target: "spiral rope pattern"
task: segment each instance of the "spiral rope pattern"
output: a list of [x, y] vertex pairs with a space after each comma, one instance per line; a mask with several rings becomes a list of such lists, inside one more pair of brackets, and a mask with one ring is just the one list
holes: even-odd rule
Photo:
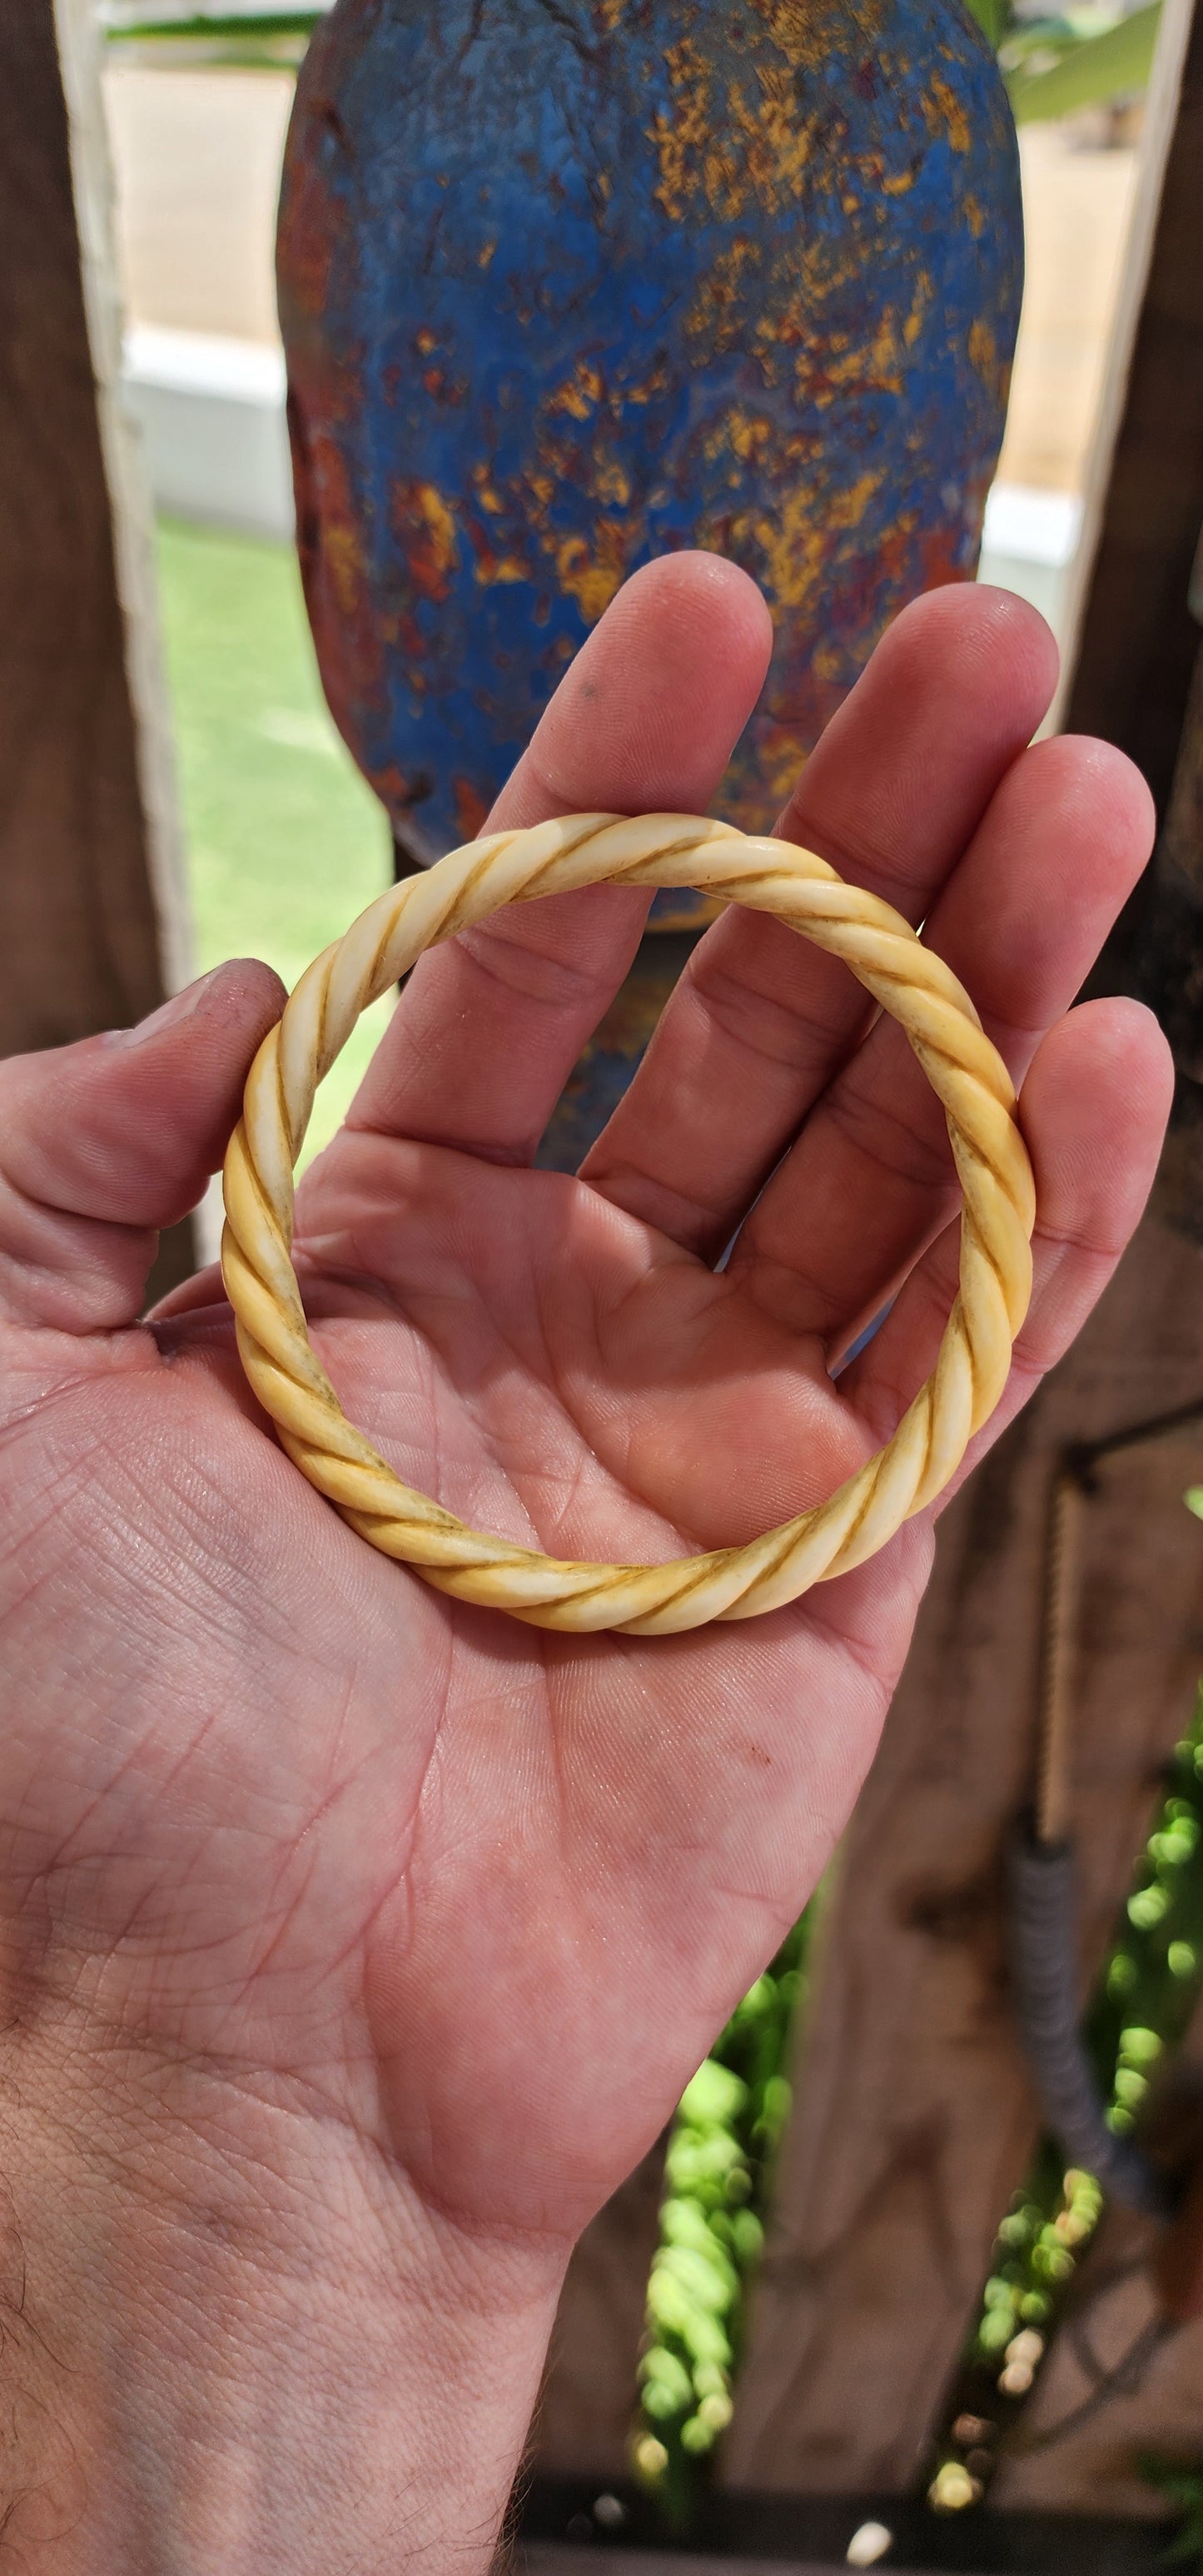
[[[721, 822], [671, 814], [628, 818], [586, 813], [474, 841], [380, 896], [304, 974], [254, 1060], [224, 1172], [223, 1270], [244, 1369], [289, 1456], [359, 1534], [445, 1592], [547, 1628], [654, 1635], [767, 1613], [871, 1557], [903, 1523], [940, 1493], [1001, 1394], [1030, 1294], [1034, 1188], [1009, 1076], [958, 980], [891, 906], [847, 883], [818, 856], [770, 837], [745, 837]], [[882, 1008], [899, 1022], [944, 1108], [963, 1197], [959, 1287], [933, 1372], [884, 1448], [830, 1497], [753, 1542], [648, 1567], [558, 1560], [476, 1530], [401, 1481], [345, 1415], [311, 1345], [292, 1259], [293, 1171], [319, 1085], [363, 1011], [433, 945], [510, 904], [602, 881], [689, 888], [772, 915], [846, 963]]]

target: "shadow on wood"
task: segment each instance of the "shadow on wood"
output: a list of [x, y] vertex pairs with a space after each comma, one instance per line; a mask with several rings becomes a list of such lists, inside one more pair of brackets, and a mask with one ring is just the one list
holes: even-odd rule
[[[918, 2475], [943, 2391], [973, 2317], [999, 2222], [1037, 2139], [1037, 2111], [1014, 2025], [1008, 1988], [1003, 1873], [1006, 1839], [1030, 1792], [1047, 1498], [1054, 1462], [1066, 1442], [1096, 1438], [1203, 1392], [1203, 1253], [1149, 1218], [1077, 1346], [944, 1517], [935, 1573], [881, 1749], [850, 1829], [825, 1923], [774, 2214], [722, 2473], [731, 2484], [770, 2490], [903, 2490]], [[1203, 1456], [1203, 1430], [1108, 1461], [1085, 1523], [1076, 1660], [1072, 1814], [1079, 1845], [1080, 1963], [1084, 1990], [1103, 1955], [1158, 1788], [1162, 1763], [1190, 1715], [1203, 1658], [1203, 1535], [1180, 1501]]]
[[[89, 64], [59, 55], [59, 46], [95, 43], [75, 0], [25, 0], [0, 8], [0, 329], [6, 359], [0, 374], [0, 1055], [54, 1045], [136, 1020], [162, 999], [185, 946], [179, 904], [163, 894], [169, 871], [152, 845], [160, 814], [131, 673], [154, 655], [134, 629], [151, 604], [123, 599], [118, 567], [137, 551], [114, 541], [113, 441], [106, 441], [104, 406], [115, 393], [95, 333], [110, 304], [113, 342], [117, 340], [113, 278], [85, 274], [80, 241], [102, 263], [107, 181], [98, 106], [70, 119], [64, 81], [79, 103], [89, 96]], [[156, 1283], [160, 1288], [192, 1268], [191, 1228], [185, 1225], [163, 1241]]]

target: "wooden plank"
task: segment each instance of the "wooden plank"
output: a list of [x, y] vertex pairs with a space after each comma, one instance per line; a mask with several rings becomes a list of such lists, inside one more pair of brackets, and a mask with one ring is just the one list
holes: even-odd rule
[[[108, 193], [91, 13], [84, 1], [28, 0], [0, 0], [0, 334], [6, 360], [0, 378], [0, 1054], [55, 1044], [138, 1018], [187, 972], [187, 944], [164, 721], [153, 634], [146, 511], [136, 498], [136, 466], [120, 424], [117, 389], [119, 326], [107, 232]], [[186, 1228], [167, 1271], [191, 1262]]]
[[[1152, 2519], [1166, 2514], [1166, 2500], [1137, 2475], [1137, 2462], [1147, 2453], [1196, 2462], [1203, 2428], [1203, 2318], [1184, 2324], [1143, 2352], [1141, 2345], [1161, 2311], [1155, 2269], [1165, 2230], [1158, 2221], [1118, 2207], [1107, 2210], [1075, 2280], [1072, 2301], [989, 2491], [994, 2508], [1083, 2510]], [[1172, 2141], [1176, 2129], [1196, 2152], [1203, 2148], [1203, 2011], [1201, 2007], [1150, 2105], [1146, 2131]], [[1099, 2392], [1097, 2368], [1119, 2372], [1113, 2388]], [[1127, 2356], [1135, 2356], [1131, 2378], [1121, 2368]]]
[[[1008, 2000], [1003, 1879], [1006, 1838], [1030, 1788], [1046, 1506], [1054, 1462], [1067, 1441], [1094, 1439], [1203, 1394], [1203, 1253], [1150, 1216], [1079, 1344], [945, 1516], [931, 1589], [878, 1759], [853, 1820], [826, 1920], [790, 2133], [782, 2150], [777, 2200], [721, 2475], [737, 2488], [896, 2493], [914, 2479], [987, 2271], [994, 2232], [1035, 2144], [1036, 2112]], [[1086, 1515], [1077, 1661], [1073, 1814], [1081, 1851], [1081, 1966], [1085, 1978], [1101, 1958], [1156, 1791], [1159, 1767], [1189, 1714], [1203, 1657], [1203, 1587], [1198, 1527], [1180, 1505], [1203, 1449], [1202, 1434], [1127, 1452], [1107, 1464]]]
[[533, 2462], [542, 2475], [575, 2474], [604, 2480], [624, 2476], [628, 2467], [628, 2443], [636, 2400], [636, 2365], [644, 2330], [647, 2279], [656, 2242], [663, 2162], [662, 2143], [645, 2159], [587, 2229], [574, 2254], [562, 2294], [546, 2377], [533, 2429]]
[[1070, 730], [1102, 735], [1127, 751], [1148, 778], [1162, 812], [1168, 795], [1197, 640], [1187, 606], [1189, 574], [1203, 516], [1203, 263], [1199, 261], [1201, 175], [1203, 171], [1203, 11], [1187, 0], [1167, 0], [1147, 107], [1140, 179], [1120, 309], [1110, 356], [1069, 613], [1080, 640], [1066, 696], [1066, 721]]
[[71, 175], [83, 296], [104, 472], [109, 497], [114, 569], [122, 620], [125, 671], [134, 725], [134, 746], [161, 979], [166, 991], [178, 990], [196, 971], [172, 720], [160, 623], [152, 504], [139, 431], [124, 392], [122, 370], [125, 317], [119, 282], [115, 237], [115, 183], [101, 78], [102, 61], [95, 0], [54, 0], [55, 28], [68, 129]]
[[[1164, 2501], [1136, 2473], [1142, 2453], [1197, 2458], [1203, 2417], [1203, 2318], [1179, 2324], [1171, 2335], [1154, 2336], [1161, 2305], [1155, 2269], [1165, 2233], [1155, 2221], [1116, 2207], [1108, 2211], [1077, 2279], [1069, 2313], [1012, 2440], [1011, 2454], [991, 2488], [991, 2503], [1038, 2509], [1051, 2502], [1127, 2514], [1164, 2512]], [[1203, 1080], [1197, 1045], [1199, 977], [1203, 972], [1203, 654], [1199, 650], [1158, 859], [1154, 904], [1135, 949], [1145, 990], [1159, 1005], [1175, 1043], [1179, 1077], [1175, 1116], [1162, 1176], [1162, 1198], [1184, 1225], [1198, 1227], [1203, 1207]], [[1203, 2157], [1203, 2013], [1200, 2009], [1151, 2109], [1150, 2124], [1164, 2133], [1190, 2119], [1189, 2162]], [[1098, 2387], [1098, 2370], [1118, 2375], [1109, 2389]], [[1195, 183], [1203, 218], [1203, 157]], [[1203, 46], [1196, 75], [1203, 115]]]

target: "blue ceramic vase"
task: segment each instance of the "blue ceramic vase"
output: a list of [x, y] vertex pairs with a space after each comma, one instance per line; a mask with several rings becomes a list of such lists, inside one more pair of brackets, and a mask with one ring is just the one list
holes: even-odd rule
[[339, 727], [416, 855], [432, 857], [476, 830], [565, 666], [627, 572], [664, 550], [702, 545], [738, 560], [763, 586], [777, 628], [772, 674], [722, 791], [721, 809], [747, 828], [764, 827], [888, 619], [918, 591], [974, 573], [984, 500], [1000, 444], [1021, 287], [1021, 220], [1014, 127], [993, 55], [959, 0], [339, 0], [304, 61], [288, 145], [279, 234], [279, 305], [287, 350], [302, 565], [322, 674]]

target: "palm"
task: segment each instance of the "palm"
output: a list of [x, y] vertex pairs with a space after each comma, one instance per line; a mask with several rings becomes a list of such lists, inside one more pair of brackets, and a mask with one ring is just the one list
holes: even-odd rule
[[[121, 2013], [147, 2044], [312, 2088], [355, 2127], [366, 2123], [482, 2215], [529, 2216], [524, 2138], [555, 2144], [564, 2213], [578, 2220], [638, 2153], [816, 1874], [865, 1757], [903, 1645], [915, 1548], [876, 1586], [875, 1672], [841, 1653], [839, 1626], [797, 1615], [672, 1644], [570, 1644], [456, 1607], [369, 1553], [313, 1495], [249, 1416], [225, 1311], [199, 1308], [151, 1343], [139, 1332], [79, 1381], [71, 1347], [48, 1440], [41, 1412], [14, 1427], [10, 1487], [27, 1519], [10, 1640], [62, 1734], [50, 1759], [44, 1718], [18, 1788], [26, 1866], [64, 1869], [87, 1895], [97, 1961], [154, 1927], [142, 1964], [122, 1979]], [[797, 1343], [738, 1290], [575, 1183], [374, 1138], [346, 1138], [303, 1193], [302, 1270], [316, 1333], [344, 1398], [409, 1477], [488, 1525], [550, 1547], [651, 1555], [742, 1533], [839, 1479], [857, 1438], [823, 1380], [820, 1347], [800, 1373]], [[647, 2013], [647, 1964], [701, 1917], [707, 1932], [660, 1993], [662, 2024], [628, 2045]], [[56, 1512], [28, 1511], [30, 1493], [98, 1440], [94, 1475]], [[88, 1576], [49, 1629], [41, 1611], [65, 1565]], [[129, 1636], [131, 1546], [152, 1632]], [[466, 2091], [479, 2114], [465, 2140], [455, 2124]], [[304, 1223], [321, 1238], [323, 1261], [304, 1259]], [[77, 1677], [86, 1661], [91, 1682], [81, 1727]]]
[[[9, 1323], [1, 1642], [30, 1716], [9, 1731], [0, 1876], [12, 1923], [27, 1947], [51, 1924], [50, 1973], [155, 2061], [198, 2060], [232, 2081], [329, 2114], [400, 2161], [424, 2190], [478, 2220], [573, 2230], [629, 2167], [812, 1885], [856, 1790], [905, 1648], [930, 1544], [918, 1523], [862, 1572], [769, 1619], [669, 1640], [556, 1638], [448, 1602], [356, 1540], [283, 1459], [245, 1390], [217, 1288], [203, 1283], [156, 1327], [90, 1335]], [[926, 1097], [845, 993], [816, 1065], [812, 1019], [834, 1010], [827, 981], [793, 1004], [800, 950], [767, 924], [724, 923], [710, 982], [685, 1001], [582, 1184], [513, 1165], [567, 1066], [557, 1058], [498, 1085], [516, 979], [527, 1007], [588, 924], [612, 983], [631, 938], [627, 912], [537, 907], [475, 996], [481, 1067], [439, 1087], [435, 1024], [460, 1026], [479, 953], [427, 961], [348, 1130], [301, 1191], [298, 1263], [316, 1338], [345, 1405], [408, 1480], [481, 1525], [560, 1553], [649, 1558], [745, 1537], [829, 1490], [881, 1437], [928, 1364], [950, 1286], [949, 1179]], [[1069, 1264], [1049, 1248], [1026, 1350], [1030, 1372], [1063, 1347], [1140, 1205], [1164, 1086], [1155, 1040], [1082, 1013], [1055, 1034], [1031, 1121], [1052, 1243], [1112, 1231]], [[1127, 848], [1061, 916], [1051, 960], [1038, 960], [1012, 884], [991, 927], [1005, 989], [992, 1007], [1003, 1034], [1039, 1031], [1069, 1000], [1133, 859]], [[835, 1393], [825, 1365], [910, 1271], [887, 1328]], [[559, 1055], [571, 1060], [590, 998], [555, 986]], [[747, 940], [751, 1018], [776, 1044], [748, 1047], [737, 1030], [738, 942]], [[724, 1273], [713, 1260], [802, 1122]], [[1107, 1178], [1083, 1180], [1082, 1124], [1112, 1140]], [[706, 802], [704, 778], [648, 794], [639, 802]], [[1052, 810], [1037, 869], [1065, 842], [1065, 813]], [[492, 1085], [503, 1132], [479, 1132]], [[604, 801], [573, 780], [562, 804]], [[883, 1133], [902, 1177], [883, 1180]]]

